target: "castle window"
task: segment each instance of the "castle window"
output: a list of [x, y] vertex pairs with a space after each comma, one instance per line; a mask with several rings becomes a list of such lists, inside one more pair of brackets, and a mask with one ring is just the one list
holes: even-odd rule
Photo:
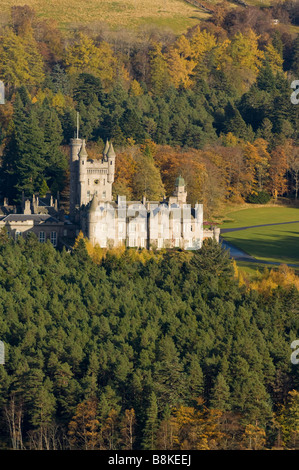
[[130, 247], [134, 247], [136, 246], [136, 242], [135, 238], [133, 238], [129, 237], [129, 245]]
[[175, 247], [179, 247], [180, 243], [179, 238], [176, 238], [175, 241]]
[[114, 164], [112, 163], [114, 162], [110, 161], [110, 165]]
[[16, 231], [15, 234], [15, 239], [17, 240], [22, 234], [20, 231]]
[[106, 191], [104, 191], [102, 195], [103, 198], [106, 198]]
[[46, 239], [45, 233], [46, 232], [43, 231], [39, 232], [39, 241], [40, 243], [44, 243]]
[[51, 234], [51, 242], [54, 247], [58, 246], [57, 245], [57, 233], [56, 231], [52, 231]]

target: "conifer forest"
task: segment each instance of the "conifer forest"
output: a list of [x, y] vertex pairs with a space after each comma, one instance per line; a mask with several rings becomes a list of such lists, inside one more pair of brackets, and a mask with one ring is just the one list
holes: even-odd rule
[[[224, 247], [213, 239], [205, 239], [200, 250], [165, 249], [99, 248], [80, 232], [73, 245], [56, 248], [49, 241], [41, 244], [33, 233], [13, 240], [4, 229], [0, 229], [0, 340], [5, 344], [5, 364], [0, 364], [0, 450], [275, 450], [299, 450], [299, 364], [291, 360], [291, 343], [299, 339], [299, 266], [270, 265], [256, 276], [245, 273]], [[276, 1], [263, 6], [211, 1], [203, 4], [211, 10], [199, 22], [178, 33], [166, 26], [148, 25], [141, 28], [113, 28], [100, 21], [67, 26], [37, 13], [32, 5], [13, 6], [0, 20], [0, 79], [5, 85], [5, 102], [0, 105], [0, 201], [6, 198], [12, 206], [20, 204], [23, 196], [59, 194], [62, 208], [68, 215], [70, 190], [69, 145], [79, 120], [80, 137], [85, 138], [89, 157], [97, 159], [109, 138], [116, 151], [113, 197], [122, 194], [130, 200], [158, 200], [171, 196], [177, 175], [185, 177], [189, 204], [203, 203], [205, 221], [212, 226], [224, 218], [228, 207], [264, 205], [271, 203], [297, 207], [299, 184], [299, 65], [299, 0]]]

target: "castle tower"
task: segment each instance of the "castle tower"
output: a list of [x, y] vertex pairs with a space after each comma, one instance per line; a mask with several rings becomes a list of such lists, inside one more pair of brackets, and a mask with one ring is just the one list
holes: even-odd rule
[[76, 208], [79, 204], [78, 183], [79, 183], [78, 178], [79, 174], [79, 153], [82, 146], [82, 140], [77, 137], [70, 140], [70, 217], [73, 221], [75, 217], [75, 212]]
[[98, 205], [97, 197], [94, 195], [88, 210], [88, 214], [87, 227], [88, 237], [90, 241], [94, 246], [96, 239], [96, 237], [95, 230], [97, 221], [96, 212]]
[[79, 117], [77, 114], [77, 136], [70, 140], [70, 220], [74, 223], [79, 223], [83, 229], [87, 231], [86, 218], [83, 214], [84, 207], [89, 207], [92, 201], [101, 202], [110, 202], [113, 200], [112, 193], [112, 185], [114, 181], [115, 167], [115, 160], [116, 156], [112, 144], [107, 140], [102, 156], [94, 159], [88, 157], [86, 147], [86, 143], [84, 139], [79, 138]]
[[79, 195], [79, 207], [81, 207], [86, 201], [84, 200], [87, 189], [88, 180], [87, 173], [87, 163], [88, 155], [86, 150], [86, 146], [85, 139], [83, 139], [81, 148], [79, 152], [79, 185], [78, 189]]
[[109, 148], [107, 153], [108, 169], [108, 175], [107, 182], [111, 184], [114, 182], [115, 166], [115, 159], [116, 157], [112, 143], [110, 143]]

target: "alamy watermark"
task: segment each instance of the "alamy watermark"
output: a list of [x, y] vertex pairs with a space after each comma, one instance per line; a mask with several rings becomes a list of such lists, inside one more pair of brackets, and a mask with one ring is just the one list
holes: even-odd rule
[[0, 365], [3, 365], [5, 362], [5, 347], [3, 341], [0, 341]]
[[0, 80], [0, 104], [5, 104], [5, 86], [3, 82], [3, 81]]
[[298, 340], [294, 340], [291, 344], [291, 349], [295, 349], [294, 350], [291, 355], [291, 363], [295, 365], [298, 365], [299, 363], [299, 338]]
[[291, 95], [291, 103], [297, 105], [295, 104], [299, 104], [299, 96], [297, 98], [297, 94], [298, 96], [299, 94], [299, 80], [294, 80], [291, 84], [291, 88], [294, 90], [292, 94]]

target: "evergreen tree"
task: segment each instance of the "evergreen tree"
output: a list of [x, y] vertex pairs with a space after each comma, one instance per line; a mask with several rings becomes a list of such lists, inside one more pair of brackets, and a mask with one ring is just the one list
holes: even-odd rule
[[[38, 113], [32, 106], [26, 109], [21, 100], [20, 96], [16, 96], [15, 107], [14, 126], [7, 145], [4, 151], [2, 174], [2, 178], [7, 181], [5, 185], [8, 196], [19, 201], [22, 191], [28, 196], [39, 191], [44, 179], [44, 173], [46, 166], [45, 155], [44, 132], [40, 125]], [[11, 188], [7, 188], [8, 182]]]
[[230, 397], [230, 392], [229, 387], [224, 377], [221, 373], [219, 373], [216, 378], [215, 384], [212, 391], [211, 406], [213, 408], [223, 411], [228, 411], [230, 408], [230, 403], [229, 405]]
[[147, 410], [145, 428], [144, 426], [143, 441], [142, 446], [144, 450], [156, 450], [156, 443], [158, 427], [158, 412], [157, 401], [156, 396], [154, 392], [152, 392], [150, 398], [149, 405]]

